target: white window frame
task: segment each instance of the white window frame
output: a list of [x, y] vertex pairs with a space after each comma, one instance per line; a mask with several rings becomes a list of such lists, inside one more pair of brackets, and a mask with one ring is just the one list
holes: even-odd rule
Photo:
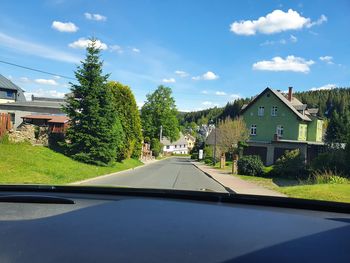
[[259, 106], [258, 111], [258, 116], [264, 116], [264, 106]]
[[278, 109], [277, 106], [272, 106], [271, 111], [271, 116], [275, 117], [276, 115], [277, 117], [277, 113]]
[[252, 124], [250, 128], [250, 135], [255, 136], [257, 135], [257, 125], [256, 124]]
[[277, 125], [276, 129], [276, 133], [279, 137], [283, 137], [284, 129], [285, 128], [281, 125]]

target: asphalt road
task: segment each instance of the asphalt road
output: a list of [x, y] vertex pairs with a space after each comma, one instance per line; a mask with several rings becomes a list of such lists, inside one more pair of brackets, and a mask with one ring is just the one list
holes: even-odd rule
[[172, 157], [146, 165], [136, 169], [122, 172], [107, 177], [99, 178], [83, 183], [85, 185], [116, 186], [120, 186], [140, 188], [157, 188], [166, 189], [189, 190], [203, 191], [204, 189], [221, 192], [227, 192], [224, 187], [209, 177], [197, 168], [191, 163], [189, 158], [177, 157]]

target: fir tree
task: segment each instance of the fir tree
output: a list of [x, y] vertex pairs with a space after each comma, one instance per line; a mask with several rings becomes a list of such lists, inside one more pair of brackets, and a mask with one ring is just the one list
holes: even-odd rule
[[112, 94], [106, 86], [106, 81], [110, 75], [103, 75], [102, 70], [103, 63], [99, 58], [100, 50], [96, 45], [96, 39], [91, 39], [91, 42], [87, 48], [87, 53], [85, 59], [75, 72], [75, 76], [79, 84], [71, 84], [71, 94], [67, 97], [64, 109], [70, 119], [70, 126], [67, 131], [65, 144], [68, 154], [76, 160], [88, 163], [100, 165], [106, 165], [112, 162], [116, 156], [116, 150], [123, 138], [123, 130], [115, 108], [113, 104]]

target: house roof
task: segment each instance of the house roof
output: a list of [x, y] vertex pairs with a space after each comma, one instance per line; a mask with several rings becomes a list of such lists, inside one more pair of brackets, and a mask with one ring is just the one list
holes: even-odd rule
[[252, 105], [262, 96], [267, 92], [271, 92], [272, 93], [278, 98], [300, 119], [306, 121], [311, 121], [311, 119], [307, 116], [300, 113], [295, 107], [302, 107], [303, 103], [300, 102], [297, 98], [293, 97], [292, 96], [292, 101], [290, 101], [280, 92], [279, 91], [268, 88], [267, 88], [257, 96], [245, 107], [241, 109], [241, 114], [247, 110]]
[[16, 85], [11, 81], [2, 75], [0, 73], [0, 88], [8, 89], [11, 90], [20, 91], [24, 92], [23, 91], [20, 87]]
[[41, 108], [39, 107], [50, 108], [55, 108], [59, 109], [65, 104], [64, 102], [50, 101], [17, 101], [15, 102], [1, 104], [3, 105], [17, 107], [15, 106], [26, 107], [36, 107]]
[[176, 145], [184, 145], [182, 144], [186, 145], [188, 144], [187, 140], [186, 140], [184, 135], [181, 133], [180, 132], [180, 137], [177, 141], [171, 142], [170, 141], [168, 138], [164, 137], [161, 139], [161, 143], [165, 146]]
[[69, 118], [66, 116], [48, 115], [27, 115], [22, 117], [24, 119], [29, 119], [44, 120], [48, 120], [49, 123], [65, 123], [69, 121]]

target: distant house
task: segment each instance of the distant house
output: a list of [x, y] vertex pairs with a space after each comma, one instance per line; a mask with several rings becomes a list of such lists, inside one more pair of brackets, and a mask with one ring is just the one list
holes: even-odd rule
[[189, 134], [186, 134], [184, 137], [187, 142], [187, 146], [189, 150], [192, 150], [194, 146], [196, 139], [196, 138]]
[[24, 94], [24, 92], [21, 88], [16, 85], [11, 81], [0, 74], [0, 104], [5, 103], [10, 103], [18, 101], [18, 102], [22, 102], [26, 101]]
[[267, 88], [257, 96], [248, 104], [244, 105], [240, 113], [246, 123], [250, 136], [248, 143], [249, 147], [245, 148], [245, 154], [250, 154], [259, 155], [266, 165], [272, 165], [285, 151], [298, 148], [306, 160], [310, 160], [314, 158], [323, 147], [323, 121], [317, 114], [319, 109], [313, 108], [309, 108], [293, 96], [291, 86], [286, 95], [277, 90]]
[[32, 101], [17, 101], [10, 103], [4, 103], [0, 104], [0, 113], [7, 113], [11, 114], [11, 118], [14, 129], [16, 129], [22, 122], [24, 116], [31, 115], [59, 115], [63, 116], [66, 114], [62, 111], [62, 107], [65, 103], [65, 99], [52, 98], [48, 98], [38, 97], [32, 96]]
[[180, 137], [177, 141], [172, 142], [165, 137], [164, 136], [161, 140], [162, 145], [163, 143], [163, 152], [166, 154], [189, 154], [188, 141], [182, 133], [181, 132]]

